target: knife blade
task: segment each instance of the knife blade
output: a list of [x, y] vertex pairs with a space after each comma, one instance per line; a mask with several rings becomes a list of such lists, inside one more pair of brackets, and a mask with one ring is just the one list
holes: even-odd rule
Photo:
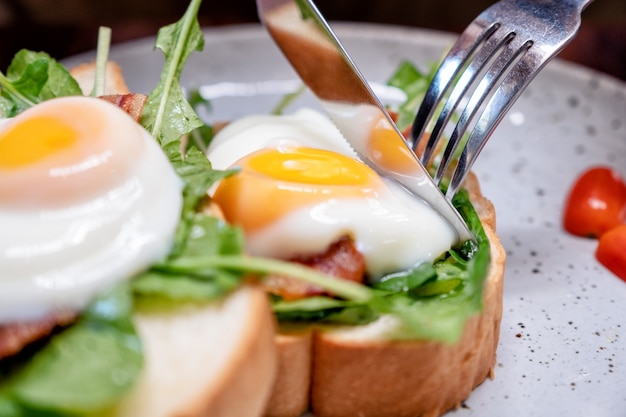
[[411, 194], [428, 204], [444, 218], [454, 229], [457, 235], [456, 244], [474, 238], [463, 219], [433, 181], [428, 172], [410, 148], [388, 113], [315, 5], [311, 0], [257, 0], [258, 15], [268, 32], [302, 80], [317, 98], [328, 115], [355, 151], [359, 158], [383, 177], [395, 181]]

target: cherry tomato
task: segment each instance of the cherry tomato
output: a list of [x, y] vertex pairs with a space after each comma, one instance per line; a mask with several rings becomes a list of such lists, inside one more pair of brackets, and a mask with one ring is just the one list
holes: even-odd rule
[[601, 236], [596, 251], [595, 255], [599, 262], [621, 279], [626, 281], [626, 224], [622, 224], [608, 231]]
[[621, 224], [626, 222], [626, 184], [618, 172], [608, 167], [595, 167], [586, 171], [580, 176], [571, 189], [566, 202], [563, 223], [565, 230], [574, 235], [586, 237], [599, 237], [607, 231]]

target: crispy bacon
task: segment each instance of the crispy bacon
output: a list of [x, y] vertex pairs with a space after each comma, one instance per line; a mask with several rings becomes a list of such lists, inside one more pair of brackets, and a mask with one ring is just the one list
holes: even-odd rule
[[19, 353], [27, 345], [51, 334], [57, 327], [70, 325], [76, 318], [76, 313], [60, 312], [51, 314], [39, 320], [10, 323], [0, 325], [0, 359]]
[[106, 95], [98, 97], [120, 107], [138, 122], [141, 117], [143, 109], [147, 101], [148, 97], [147, 95], [136, 93], [130, 93], [126, 94]]
[[[346, 235], [332, 244], [324, 253], [310, 256], [298, 256], [289, 261], [300, 263], [311, 267], [330, 276], [356, 282], [363, 282], [365, 273], [365, 264], [363, 256], [356, 248], [353, 240]], [[318, 295], [325, 294], [324, 290], [302, 281], [280, 275], [272, 275], [263, 280], [263, 285], [266, 291], [278, 295], [287, 300], [293, 300]]]

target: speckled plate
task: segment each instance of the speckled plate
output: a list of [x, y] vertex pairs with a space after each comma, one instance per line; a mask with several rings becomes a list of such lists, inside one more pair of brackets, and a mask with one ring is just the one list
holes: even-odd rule
[[[495, 377], [478, 387], [462, 408], [448, 415], [492, 417], [523, 416], [565, 416], [624, 417], [626, 413], [626, 285], [594, 260], [595, 241], [568, 236], [561, 228], [562, 207], [568, 188], [579, 173], [590, 165], [607, 164], [626, 174], [626, 85], [601, 74], [555, 60], [549, 64], [533, 82], [498, 128], [475, 166], [485, 194], [494, 202], [498, 215], [498, 230], [508, 254], [505, 282], [504, 311]], [[269, 112], [281, 96], [298, 85], [296, 76], [261, 28], [246, 26], [207, 30], [205, 51], [192, 56], [184, 74], [184, 86], [191, 87], [205, 86], [202, 91], [213, 100], [213, 112], [205, 116], [212, 120], [231, 119], [253, 112]], [[370, 81], [383, 84], [402, 59], [409, 59], [423, 67], [438, 59], [454, 39], [450, 35], [422, 30], [383, 26], [338, 24], [333, 26], [360, 68]], [[160, 53], [152, 51], [152, 40], [145, 39], [113, 47], [112, 58], [123, 66], [129, 84], [133, 90], [148, 92], [156, 84], [163, 60]], [[70, 65], [92, 57], [84, 54], [67, 60]], [[293, 105], [307, 105], [307, 97]]]

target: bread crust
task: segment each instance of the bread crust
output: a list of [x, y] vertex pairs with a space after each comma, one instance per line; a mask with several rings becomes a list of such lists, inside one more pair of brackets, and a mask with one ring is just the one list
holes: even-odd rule
[[[495, 211], [493, 205], [482, 195], [476, 176], [470, 175], [465, 184], [491, 244], [491, 261], [483, 295], [483, 311], [468, 320], [460, 341], [452, 345], [431, 341], [388, 341], [355, 339], [340, 329], [311, 330], [312, 353], [310, 365], [311, 385], [308, 392], [297, 394], [301, 397], [308, 394], [310, 403], [302, 409], [294, 408], [291, 414], [278, 412], [277, 404], [289, 404], [294, 393], [286, 390], [283, 385], [276, 385], [265, 413], [273, 417], [295, 417], [310, 409], [316, 417], [344, 417], [348, 416], [371, 417], [436, 417], [461, 405], [475, 387], [493, 375], [501, 323], [504, 267], [506, 254], [495, 232]], [[279, 367], [278, 381], [286, 379], [282, 372], [297, 372], [301, 365], [292, 369], [289, 363], [280, 362], [294, 360], [281, 351], [286, 348], [279, 341], [282, 335], [278, 335]], [[309, 337], [303, 332], [301, 337]]]
[[268, 402], [265, 413], [267, 417], [283, 417], [298, 416], [307, 410], [309, 406], [309, 392], [311, 384], [311, 365], [313, 358], [313, 330], [307, 326], [281, 326], [275, 338], [278, 355], [278, 366], [276, 378], [273, 387], [273, 393]]
[[250, 292], [248, 314], [244, 323], [243, 338], [235, 345], [227, 367], [216, 378], [218, 382], [210, 390], [208, 386], [204, 394], [188, 405], [188, 409], [184, 412], [176, 413], [177, 417], [187, 416], [192, 417], [200, 416], [215, 417], [256, 417], [262, 414], [271, 392], [278, 365], [274, 339], [275, 331], [274, 318], [271, 312], [266, 294], [259, 288], [247, 288]]
[[102, 414], [111, 417], [134, 417], [139, 416], [162, 417], [256, 417], [262, 414], [273, 383], [277, 366], [277, 360], [274, 342], [274, 319], [265, 293], [259, 287], [245, 286], [219, 302], [200, 305], [175, 306], [169, 309], [141, 310], [134, 315], [135, 324], [144, 346], [145, 362], [139, 380], [125, 398], [113, 408]]
[[[125, 82], [121, 67], [116, 63], [112, 61], [108, 61], [106, 67], [104, 93], [105, 95], [114, 94], [126, 94], [130, 92]], [[78, 65], [70, 69], [70, 73], [78, 83], [84, 95], [90, 94], [94, 84], [94, 76], [96, 63], [94, 61]]]

